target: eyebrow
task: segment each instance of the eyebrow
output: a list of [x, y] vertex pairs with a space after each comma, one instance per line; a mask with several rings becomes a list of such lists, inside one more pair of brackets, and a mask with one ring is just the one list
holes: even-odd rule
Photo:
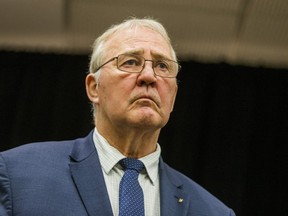
[[[168, 60], [173, 60], [171, 59], [165, 55], [151, 51], [153, 52], [151, 54], [153, 59]], [[144, 50], [142, 49], [135, 49], [137, 50], [132, 50], [122, 53], [123, 54], [131, 54], [138, 55], [142, 55], [144, 54]]]
[[143, 55], [144, 54], [144, 50], [142, 49], [138, 49], [136, 50], [132, 50], [122, 53], [123, 54], [128, 54], [141, 55], [142, 54]]
[[154, 59], [169, 60], [173, 60], [168, 57], [168, 56], [158, 53], [156, 53], [152, 52], [152, 56]]

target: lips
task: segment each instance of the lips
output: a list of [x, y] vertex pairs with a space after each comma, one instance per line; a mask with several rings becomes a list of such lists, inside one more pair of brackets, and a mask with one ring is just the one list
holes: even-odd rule
[[132, 98], [132, 103], [137, 101], [144, 100], [149, 100], [153, 102], [159, 107], [160, 104], [158, 98], [155, 96], [151, 95], [147, 95], [139, 94], [141, 95], [136, 95], [136, 96]]

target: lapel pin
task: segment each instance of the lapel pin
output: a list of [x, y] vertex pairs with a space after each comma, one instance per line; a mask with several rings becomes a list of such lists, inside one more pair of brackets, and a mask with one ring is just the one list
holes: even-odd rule
[[178, 203], [182, 203], [184, 200], [183, 198], [178, 198]]

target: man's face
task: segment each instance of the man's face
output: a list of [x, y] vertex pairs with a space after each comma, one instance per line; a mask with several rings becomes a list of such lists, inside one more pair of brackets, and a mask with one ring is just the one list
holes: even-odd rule
[[[141, 73], [129, 73], [118, 70], [116, 64], [116, 59], [103, 67], [98, 81], [97, 92], [97, 97], [92, 100], [96, 106], [96, 125], [106, 125], [106, 128], [116, 127], [125, 128], [137, 128], [151, 130], [156, 130], [162, 128], [167, 122], [173, 107], [177, 91], [177, 83], [176, 78], [164, 78], [154, 75], [151, 62], [146, 61], [144, 69]], [[146, 28], [139, 28], [136, 30], [128, 30], [118, 33], [111, 38], [107, 45], [106, 54], [104, 62], [123, 53], [132, 52], [140, 55], [149, 60], [154, 60], [161, 56], [172, 59], [170, 47], [160, 34]]]

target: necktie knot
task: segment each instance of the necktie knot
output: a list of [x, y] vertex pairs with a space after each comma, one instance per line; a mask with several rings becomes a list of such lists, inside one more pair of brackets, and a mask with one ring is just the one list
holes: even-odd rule
[[120, 161], [120, 165], [124, 168], [125, 171], [128, 169], [136, 170], [139, 174], [144, 168], [144, 164], [139, 160], [132, 158], [125, 158]]

